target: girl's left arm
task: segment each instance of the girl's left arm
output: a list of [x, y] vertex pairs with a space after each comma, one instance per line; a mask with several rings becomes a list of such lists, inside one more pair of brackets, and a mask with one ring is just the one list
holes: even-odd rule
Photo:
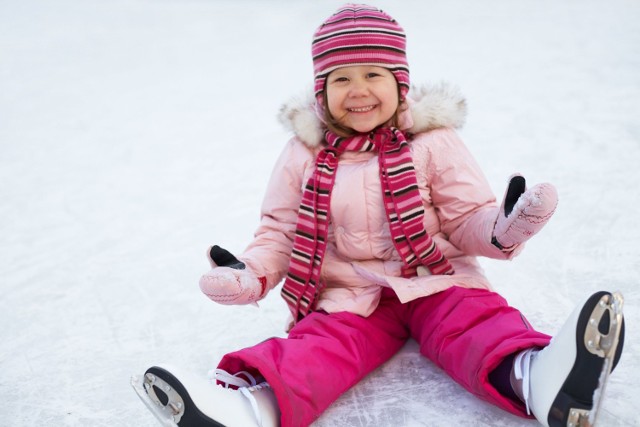
[[521, 251], [522, 245], [513, 248], [509, 251], [502, 251], [492, 243], [493, 232], [498, 212], [496, 198], [489, 185], [485, 176], [477, 162], [457, 134], [452, 129], [441, 129], [430, 132], [428, 147], [427, 178], [430, 189], [431, 200], [439, 218], [441, 231], [446, 235], [451, 243], [468, 255], [481, 256], [498, 259], [511, 259]]

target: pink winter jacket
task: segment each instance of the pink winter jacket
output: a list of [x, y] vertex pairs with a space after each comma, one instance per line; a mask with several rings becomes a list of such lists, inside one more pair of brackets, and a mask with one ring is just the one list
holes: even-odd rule
[[[317, 308], [330, 312], [348, 311], [367, 317], [379, 303], [382, 287], [392, 287], [402, 303], [433, 294], [453, 286], [492, 289], [475, 257], [482, 256], [499, 259], [510, 259], [522, 250], [503, 252], [490, 243], [498, 209], [495, 197], [477, 163], [453, 129], [462, 125], [466, 111], [465, 101], [456, 91], [444, 85], [413, 90], [410, 109], [401, 120], [401, 127], [414, 136], [410, 143], [425, 210], [425, 228], [455, 269], [453, 276], [432, 276], [427, 269], [420, 268], [418, 276], [409, 279], [401, 277], [401, 260], [393, 245], [383, 204], [376, 153], [347, 152], [341, 155], [331, 199], [331, 222], [326, 253], [320, 277], [326, 285], [318, 299]], [[267, 285], [271, 290], [283, 279], [287, 271], [303, 187], [313, 172], [316, 154], [322, 147], [322, 126], [310, 106], [313, 101], [304, 98], [284, 106], [280, 118], [296, 135], [285, 146], [274, 168], [262, 205], [261, 222], [254, 239], [240, 258], [256, 275], [267, 277]]]

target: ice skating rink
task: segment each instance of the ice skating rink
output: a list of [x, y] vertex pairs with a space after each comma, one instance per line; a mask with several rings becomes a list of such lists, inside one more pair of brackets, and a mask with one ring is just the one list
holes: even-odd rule
[[[309, 87], [312, 77], [309, 43], [314, 27], [344, 2], [330, 1], [192, 0], [0, 1], [0, 426], [152, 427], [157, 423], [129, 387], [129, 377], [156, 361], [171, 361], [205, 375], [226, 352], [282, 335], [286, 308], [276, 289], [260, 307], [221, 307], [203, 297], [197, 286], [199, 276], [209, 268], [203, 253], [213, 242], [238, 253], [247, 245], [258, 222], [260, 200], [274, 160], [290, 135], [275, 121], [280, 104]], [[640, 225], [640, 3], [631, 0], [585, 1], [522, 0], [376, 1], [406, 28], [413, 83], [447, 82], [458, 85], [469, 101], [469, 117], [461, 135], [484, 169], [495, 193], [501, 197], [510, 173], [520, 170], [531, 184], [548, 180], [557, 186], [561, 198], [557, 215], [513, 262], [481, 261], [494, 286], [540, 330], [554, 334], [577, 302], [597, 289], [621, 290], [626, 298], [627, 338], [622, 360], [610, 382], [599, 426], [640, 426], [637, 397], [640, 392]], [[474, 398], [420, 355], [411, 341], [397, 356], [343, 396], [316, 422], [314, 426], [535, 426], [536, 422], [517, 418]]]

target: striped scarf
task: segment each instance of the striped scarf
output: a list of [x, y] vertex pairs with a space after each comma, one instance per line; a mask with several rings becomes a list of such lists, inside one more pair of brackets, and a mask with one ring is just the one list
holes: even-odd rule
[[394, 245], [403, 261], [402, 276], [407, 277], [415, 276], [417, 267], [426, 266], [433, 275], [453, 274], [453, 268], [424, 228], [424, 208], [418, 188], [416, 175], [409, 146], [403, 133], [395, 128], [382, 128], [367, 134], [363, 134], [348, 138], [342, 138], [328, 130], [325, 136], [328, 146], [319, 153], [316, 159], [316, 168], [303, 193], [288, 271], [281, 293], [297, 322], [315, 308], [316, 298], [325, 286], [320, 280], [320, 273], [327, 244], [331, 193], [334, 183], [340, 154], [346, 151], [378, 151], [381, 184], [385, 209]]

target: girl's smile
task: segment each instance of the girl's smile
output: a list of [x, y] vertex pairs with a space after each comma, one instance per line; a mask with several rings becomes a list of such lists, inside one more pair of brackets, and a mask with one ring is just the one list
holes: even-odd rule
[[370, 105], [372, 106], [362, 107], [353, 107], [347, 108], [348, 111], [352, 113], [364, 113], [368, 112], [372, 110], [377, 107], [374, 105]]

